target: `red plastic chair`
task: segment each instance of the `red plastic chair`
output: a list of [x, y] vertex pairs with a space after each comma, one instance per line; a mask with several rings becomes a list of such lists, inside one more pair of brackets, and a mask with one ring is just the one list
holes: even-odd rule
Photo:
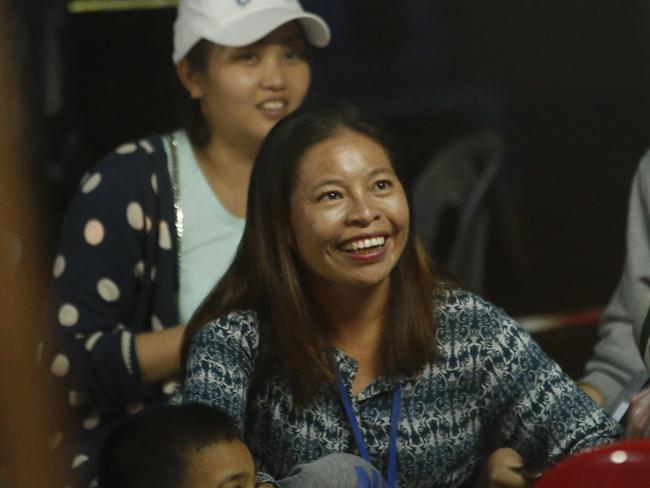
[[564, 460], [546, 472], [534, 486], [536, 488], [625, 488], [650, 487], [650, 440], [632, 440], [618, 442], [614, 444], [581, 453]]

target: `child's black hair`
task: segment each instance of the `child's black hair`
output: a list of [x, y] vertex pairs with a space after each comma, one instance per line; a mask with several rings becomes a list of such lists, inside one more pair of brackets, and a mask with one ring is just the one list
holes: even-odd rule
[[233, 419], [221, 410], [205, 405], [194, 403], [180, 405], [156, 407], [150, 408], [129, 417], [115, 426], [108, 434], [100, 451], [98, 459], [98, 479], [100, 488], [184, 488], [187, 467], [186, 462], [188, 453], [224, 441], [240, 440], [240, 434]]

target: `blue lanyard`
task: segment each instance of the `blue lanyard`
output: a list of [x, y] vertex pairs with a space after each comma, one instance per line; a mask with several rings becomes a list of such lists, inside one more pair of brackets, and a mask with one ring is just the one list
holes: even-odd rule
[[[401, 389], [398, 384], [394, 389], [391, 409], [390, 422], [390, 429], [388, 451], [388, 467], [387, 480], [389, 488], [396, 488], [397, 462], [397, 428], [399, 420], [399, 416], [401, 399]], [[357, 421], [348, 392], [339, 373], [337, 376], [337, 384], [343, 405], [359, 451], [362, 457], [368, 462], [372, 464], [368, 454], [367, 448]]]

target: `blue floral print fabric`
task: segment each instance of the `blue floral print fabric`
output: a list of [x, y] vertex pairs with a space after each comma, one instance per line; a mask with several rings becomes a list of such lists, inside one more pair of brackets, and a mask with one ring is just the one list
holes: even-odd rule
[[[352, 395], [350, 386], [356, 374], [356, 361], [336, 349], [332, 353], [352, 398], [352, 403], [373, 464], [385, 475], [386, 471], [392, 390], [399, 382], [402, 390], [401, 410], [398, 428], [398, 485], [404, 487], [457, 487], [472, 482], [489, 455], [498, 447], [511, 447], [518, 451], [533, 469], [543, 469], [565, 456], [590, 447], [610, 442], [619, 436], [619, 426], [580, 391], [552, 360], [547, 357], [529, 335], [501, 310], [469, 292], [456, 290], [440, 292], [437, 324], [438, 358], [415, 377], [379, 377], [358, 395]], [[259, 349], [260, 325], [255, 311], [233, 312], [208, 324], [194, 338], [189, 357], [184, 394], [184, 401], [198, 401], [226, 409], [239, 423], [246, 433], [245, 441], [252, 451], [261, 470], [277, 478], [283, 477], [296, 465], [306, 463], [335, 452], [359, 454], [334, 385], [322, 385], [308, 406], [297, 406], [287, 379], [277, 367], [266, 368], [266, 379], [250, 399], [248, 393]]]

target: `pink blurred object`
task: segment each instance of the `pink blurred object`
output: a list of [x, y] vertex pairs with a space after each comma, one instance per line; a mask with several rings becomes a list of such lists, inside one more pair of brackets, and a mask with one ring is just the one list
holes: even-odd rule
[[547, 471], [538, 482], [534, 484], [534, 488], [627, 488], [650, 487], [650, 440], [627, 440], [581, 453], [566, 459]]

